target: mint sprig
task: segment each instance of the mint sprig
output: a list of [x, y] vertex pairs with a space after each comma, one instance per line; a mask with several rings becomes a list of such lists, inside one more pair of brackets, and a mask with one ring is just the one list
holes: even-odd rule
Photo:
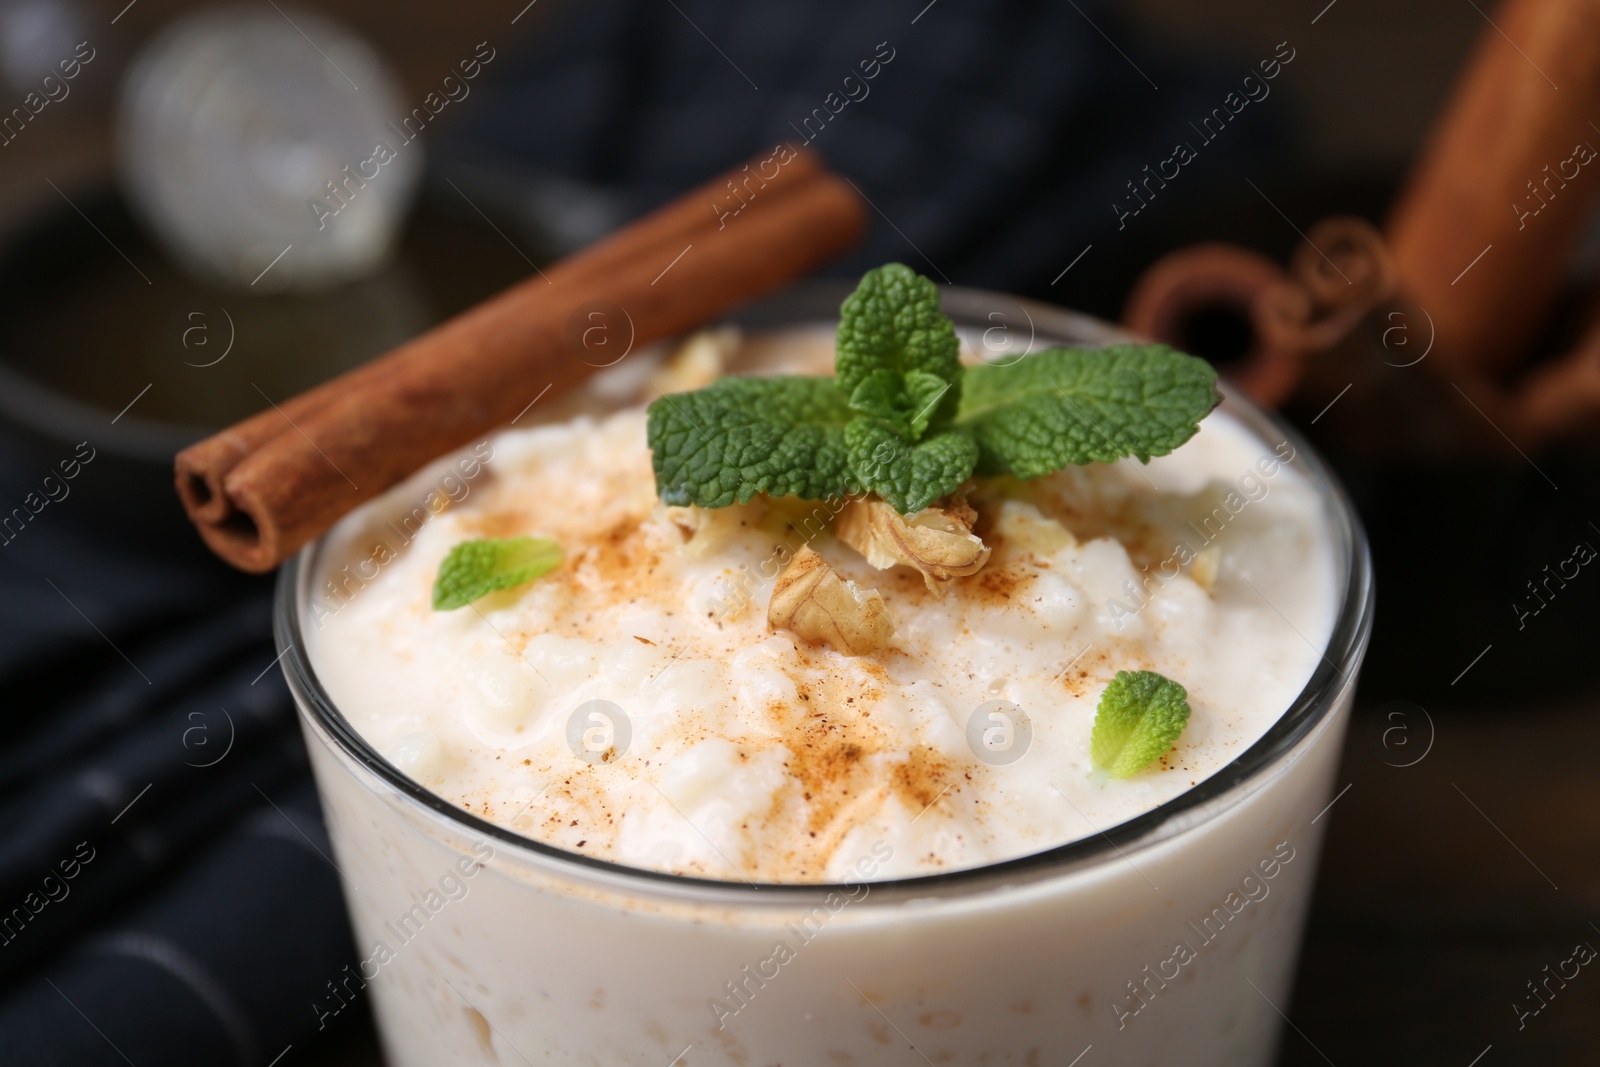
[[1169, 751], [1187, 723], [1190, 713], [1186, 690], [1182, 685], [1153, 671], [1124, 671], [1118, 671], [1100, 698], [1090, 740], [1090, 755], [1097, 767], [1113, 777], [1126, 778], [1140, 771]]
[[505, 539], [483, 539], [461, 542], [452, 547], [440, 566], [432, 594], [432, 608], [439, 611], [455, 610], [494, 592], [514, 588], [534, 580], [559, 566], [563, 558], [560, 544], [550, 539], [523, 536]]
[[694, 392], [661, 397], [647, 411], [658, 495], [668, 504], [715, 508], [746, 502], [758, 493], [826, 500], [871, 491], [907, 515], [958, 489], [973, 473], [1034, 478], [1073, 465], [1137, 456], [1142, 462], [1174, 450], [1197, 431], [1199, 422], [1219, 401], [1214, 370], [1203, 361], [1161, 345], [1118, 345], [1099, 349], [1051, 348], [1007, 366], [961, 367], [954, 324], [940, 311], [936, 284], [899, 263], [870, 270], [840, 308], [835, 377], [730, 378]]
[[866, 273], [855, 291], [841, 304], [836, 346], [836, 382], [856, 412], [892, 424], [904, 438], [915, 443], [926, 429], [948, 423], [958, 407], [962, 375], [958, 340], [952, 322], [940, 311], [938, 285], [900, 264], [889, 264]]

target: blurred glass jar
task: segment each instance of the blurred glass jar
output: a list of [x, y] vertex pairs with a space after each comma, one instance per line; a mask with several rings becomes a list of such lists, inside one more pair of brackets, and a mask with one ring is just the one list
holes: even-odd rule
[[298, 10], [226, 7], [202, 10], [178, 20], [147, 45], [130, 68], [122, 89], [117, 122], [118, 166], [125, 194], [175, 260], [203, 280], [231, 288], [270, 291], [326, 289], [371, 272], [390, 254], [422, 173], [423, 149], [396, 132], [390, 121], [402, 108], [394, 80], [377, 54], [355, 35], [323, 17]]
[[18, 95], [38, 90], [45, 77], [59, 77], [58, 61], [73, 55], [76, 44], [87, 39], [85, 14], [80, 4], [69, 0], [0, 0], [0, 72], [9, 88]]

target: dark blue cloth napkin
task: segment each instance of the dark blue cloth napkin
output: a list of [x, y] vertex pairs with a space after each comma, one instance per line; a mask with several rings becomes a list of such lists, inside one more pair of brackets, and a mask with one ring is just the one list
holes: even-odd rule
[[[313, 1003], [354, 953], [292, 706], [270, 640], [270, 581], [236, 576], [200, 553], [152, 558], [118, 550], [109, 530], [87, 534], [74, 528], [70, 497], [0, 549], [0, 692], [7, 694], [7, 728], [0, 753], [0, 1020], [0, 1064], [264, 1064], [318, 1028]], [[0, 475], [0, 492], [14, 492], [19, 480]], [[92, 492], [92, 466], [76, 488]]]
[[[868, 197], [874, 222], [865, 245], [831, 270], [847, 276], [896, 259], [939, 281], [1034, 296], [1116, 318], [1136, 273], [1164, 250], [1225, 231], [1230, 216], [1280, 221], [1242, 177], [1265, 178], [1289, 121], [1282, 86], [1293, 81], [1294, 65], [1279, 66], [1260, 103], [1245, 102], [1240, 89], [1265, 55], [1198, 65], [1152, 51], [1105, 0], [935, 0], [773, 0], [753, 5], [724, 0], [598, 0], [559, 8], [523, 52], [491, 63], [482, 100], [465, 106], [446, 135], [449, 163], [483, 162], [606, 189], [633, 212], [653, 206], [781, 141], [818, 151]], [[1142, 184], [1182, 140], [1199, 148], [1171, 183]], [[1192, 127], [1223, 106], [1230, 91], [1241, 110], [1208, 142]], [[1147, 210], [1122, 219], [1114, 205], [1135, 206], [1133, 183], [1150, 192]], [[1296, 238], [1284, 227], [1283, 248]]]

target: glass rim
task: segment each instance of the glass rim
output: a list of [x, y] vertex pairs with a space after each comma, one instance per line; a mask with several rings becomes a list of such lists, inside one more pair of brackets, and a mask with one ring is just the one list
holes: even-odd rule
[[[1327, 644], [1306, 685], [1267, 731], [1233, 760], [1183, 793], [1141, 814], [1076, 840], [1005, 860], [954, 870], [867, 881], [873, 896], [903, 899], [972, 893], [1092, 868], [1098, 863], [1120, 861], [1224, 815], [1252, 791], [1249, 787], [1281, 764], [1334, 711], [1371, 632], [1374, 598], [1370, 550], [1363, 528], [1342, 485], [1325, 462], [1296, 430], [1242, 396], [1228, 394], [1225, 381], [1223, 408], [1263, 442], [1271, 434], [1289, 442], [1331, 520], [1336, 561], [1347, 569], [1341, 601]], [[685, 891], [702, 900], [746, 902], [810, 899], [854, 888], [863, 882], [752, 882], [684, 875], [633, 866], [560, 848], [477, 816], [407, 777], [358, 733], [335, 704], [312, 667], [301, 626], [301, 610], [324, 536], [309, 544], [280, 567], [275, 593], [274, 632], [283, 672], [301, 713], [338, 746], [339, 754], [379, 780], [407, 802], [466, 831], [576, 877], [601, 880], [641, 893]], [[1117, 327], [1083, 314], [995, 292], [949, 286], [941, 289], [944, 309], [961, 329], [987, 322], [996, 305], [1021, 309], [1033, 329], [1061, 342], [1095, 345], [1139, 340]], [[803, 326], [836, 317], [839, 302], [854, 286], [843, 282], [807, 282], [730, 314], [723, 321], [756, 330]]]

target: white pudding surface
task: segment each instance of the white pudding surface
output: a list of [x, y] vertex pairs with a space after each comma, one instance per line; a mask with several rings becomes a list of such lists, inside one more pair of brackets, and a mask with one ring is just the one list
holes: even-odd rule
[[[1340, 592], [1323, 500], [1298, 470], [1290, 443], [1264, 442], [1219, 410], [1172, 456], [1076, 468], [1030, 482], [978, 480], [969, 493], [992, 556], [982, 570], [933, 594], [914, 569], [877, 570], [825, 528], [837, 505], [763, 500], [713, 512], [663, 507], [656, 498], [641, 408], [509, 431], [430, 468], [348, 517], [328, 539], [304, 624], [313, 666], [334, 702], [358, 732], [409, 777], [472, 814], [558, 847], [640, 868], [719, 879], [793, 883], [859, 881], [861, 856], [893, 853], [869, 874], [878, 879], [966, 868], [1025, 855], [1095, 834], [1170, 800], [1238, 758], [1278, 720], [1310, 678], [1331, 632]], [[844, 578], [880, 592], [897, 631], [887, 650], [858, 657], [808, 643], [767, 623], [773, 576], [806, 543]], [[1150, 768], [1122, 781], [1094, 773], [1088, 746], [1098, 698], [1117, 670], [1155, 670], [1185, 685], [1193, 715], [1172, 751]], [[431, 593], [441, 560], [461, 540], [521, 535], [552, 538], [564, 548], [563, 565], [531, 583], [447, 613], [431, 609]], [[978, 743], [996, 707], [1027, 749], [1009, 762]], [[792, 335], [798, 363], [812, 360], [814, 330]], [[573, 746], [586, 729], [606, 758]]]

